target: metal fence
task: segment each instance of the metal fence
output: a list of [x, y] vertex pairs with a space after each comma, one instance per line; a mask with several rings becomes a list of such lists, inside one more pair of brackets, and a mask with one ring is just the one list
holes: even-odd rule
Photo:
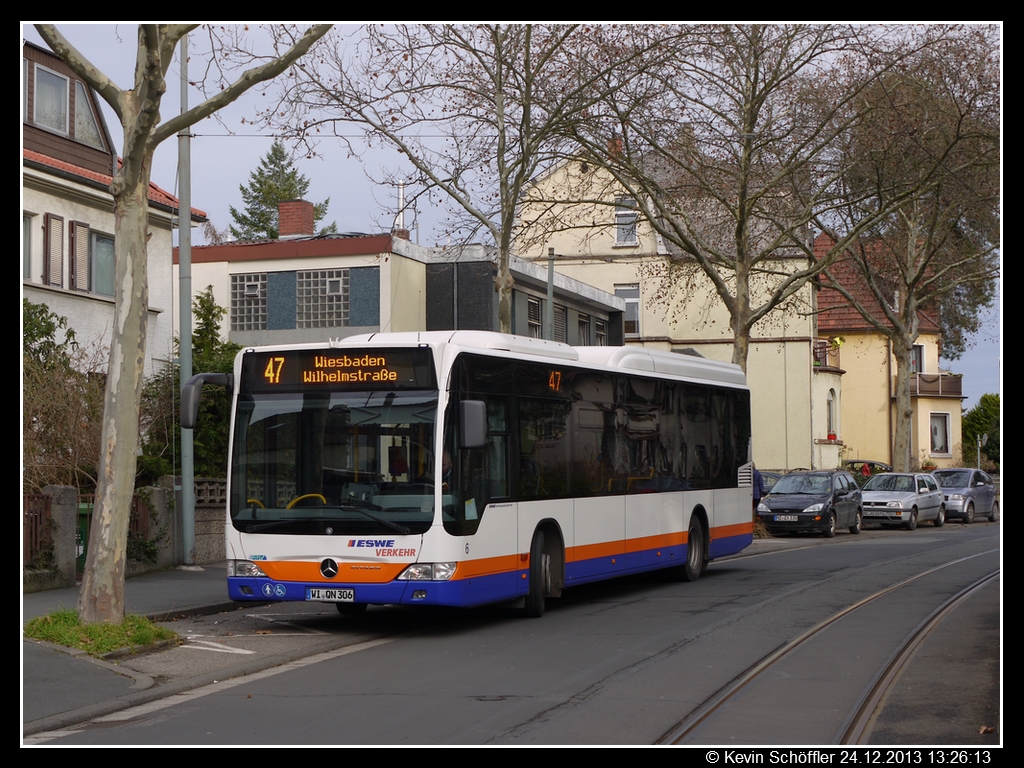
[[51, 496], [44, 494], [23, 495], [23, 562], [28, 563], [43, 556], [46, 548], [52, 544], [50, 525], [50, 514]]
[[[46, 494], [23, 495], [23, 557], [25, 563], [34, 563], [41, 566], [49, 565], [45, 560], [48, 549], [52, 547], [51, 514], [51, 496]], [[76, 566], [79, 573], [83, 570], [88, 545], [90, 525], [95, 499], [94, 494], [80, 494], [78, 498], [78, 508], [76, 538], [77, 550]], [[150, 517], [148, 504], [143, 496], [135, 494], [132, 499], [131, 513], [129, 531], [145, 538], [149, 536]]]
[[[76, 570], [79, 574], [83, 573], [90, 535], [92, 514], [95, 504], [95, 494], [80, 494], [78, 498], [78, 523], [76, 536], [78, 549], [78, 555], [76, 559]], [[148, 539], [149, 531], [149, 509], [144, 497], [138, 494], [133, 494], [132, 501], [129, 528], [129, 534], [137, 534]]]

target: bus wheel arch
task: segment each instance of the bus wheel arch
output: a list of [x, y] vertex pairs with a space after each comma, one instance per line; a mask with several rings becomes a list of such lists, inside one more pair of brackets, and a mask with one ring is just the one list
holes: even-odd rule
[[546, 597], [560, 597], [564, 586], [564, 572], [565, 562], [563, 538], [556, 522], [552, 520], [544, 520], [537, 525], [532, 538], [530, 552], [529, 590], [525, 600], [523, 611], [526, 617], [539, 617], [544, 614]]

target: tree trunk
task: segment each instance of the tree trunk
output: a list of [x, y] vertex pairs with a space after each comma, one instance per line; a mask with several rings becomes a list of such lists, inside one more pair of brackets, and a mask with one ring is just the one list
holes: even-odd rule
[[750, 319], [751, 315], [750, 302], [750, 273], [749, 268], [745, 260], [739, 258], [736, 273], [735, 298], [730, 302], [728, 298], [722, 296], [730, 313], [730, 326], [734, 336], [732, 362], [740, 366], [745, 374], [749, 349], [751, 326]]
[[734, 339], [732, 361], [735, 364], [740, 366], [743, 370], [745, 374], [749, 349], [749, 329], [742, 323], [737, 322], [733, 324]]
[[495, 281], [495, 290], [498, 294], [498, 332], [509, 334], [514, 332], [512, 324], [512, 298], [514, 282], [509, 265], [509, 254], [508, 250], [501, 250], [499, 256]]
[[895, 389], [896, 401], [893, 447], [893, 460], [894, 470], [898, 472], [911, 472], [913, 467], [912, 446], [913, 406], [910, 394], [913, 342], [893, 341], [893, 349], [897, 365]]
[[92, 516], [90, 540], [78, 605], [78, 613], [83, 622], [120, 623], [124, 617], [124, 586], [127, 537], [136, 468], [137, 429], [128, 428], [125, 435], [118, 435], [118, 426], [138, 425], [140, 403], [144, 378], [144, 365], [148, 316], [147, 252], [148, 236], [148, 192], [151, 155], [146, 157], [136, 183], [115, 196], [115, 252], [116, 274], [114, 321], [107, 378], [95, 508]]

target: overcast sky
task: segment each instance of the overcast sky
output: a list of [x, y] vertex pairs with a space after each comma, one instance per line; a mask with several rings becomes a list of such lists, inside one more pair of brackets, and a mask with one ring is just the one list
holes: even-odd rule
[[[192, 206], [206, 212], [215, 226], [222, 231], [230, 222], [229, 206], [242, 207], [238, 184], [245, 183], [271, 145], [274, 137], [248, 124], [262, 103], [259, 93], [266, 89], [257, 89], [221, 112], [220, 121], [211, 118], [193, 126], [192, 157]], [[348, 151], [338, 140], [327, 140], [317, 148], [322, 157], [296, 160], [296, 167], [311, 180], [307, 198], [316, 203], [331, 198], [326, 222], [336, 221], [340, 232], [377, 232], [389, 230], [396, 210], [396, 190], [380, 187], [367, 179], [367, 173], [378, 176], [382, 165], [394, 169], [400, 168], [398, 154], [378, 149], [364, 155], [362, 161], [348, 157]], [[136, 52], [136, 25], [62, 24], [60, 30], [76, 48], [122, 88], [131, 84]], [[974, 348], [957, 361], [943, 361], [944, 368], [964, 375], [965, 408], [973, 407], [982, 393], [1000, 393], [1000, 362], [1001, 316], [997, 308], [985, 312], [983, 331], [976, 336]], [[156, 152], [151, 181], [177, 195], [177, 141], [168, 139]], [[441, 236], [434, 227], [444, 216], [439, 210], [420, 210], [419, 243], [433, 246]], [[179, 111], [179, 72], [176, 61], [168, 73], [168, 87], [162, 112], [165, 117]], [[122, 138], [119, 125], [111, 110], [104, 105], [106, 121], [119, 150]], [[198, 40], [192, 45], [190, 80], [201, 76], [197, 56], [202, 52]], [[23, 29], [25, 39], [46, 47], [34, 29], [28, 24]], [[189, 98], [191, 107], [203, 101], [200, 92], [193, 88]]]

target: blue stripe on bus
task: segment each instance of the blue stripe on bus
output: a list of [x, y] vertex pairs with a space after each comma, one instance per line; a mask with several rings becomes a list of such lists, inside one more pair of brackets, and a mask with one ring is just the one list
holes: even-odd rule
[[[513, 572], [485, 575], [445, 582], [423, 581], [396, 581], [380, 584], [367, 583], [333, 584], [276, 581], [271, 579], [246, 577], [228, 577], [228, 589], [230, 599], [249, 602], [305, 601], [306, 588], [349, 588], [355, 590], [356, 602], [376, 604], [414, 604], [471, 607], [515, 599], [527, 593], [529, 570], [524, 569]], [[638, 573], [685, 565], [688, 545], [677, 545], [571, 562], [565, 564], [565, 587]], [[715, 539], [711, 544], [711, 557], [716, 558], [740, 552], [752, 542], [751, 533]]]

